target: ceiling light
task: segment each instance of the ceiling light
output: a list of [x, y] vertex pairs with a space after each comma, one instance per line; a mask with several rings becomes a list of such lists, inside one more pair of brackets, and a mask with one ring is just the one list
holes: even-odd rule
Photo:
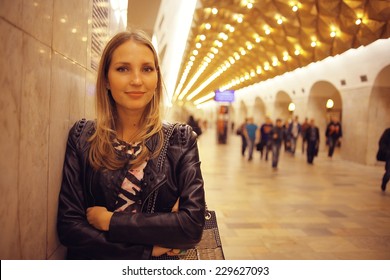
[[196, 48], [199, 48], [197, 49], [201, 48], [202, 44], [198, 42], [197, 44], [196, 42]]
[[336, 31], [331, 31], [330, 35], [332, 38], [336, 36], [337, 32], [336, 34]]
[[293, 13], [294, 12], [297, 12], [298, 10], [298, 6], [296, 5], [295, 4], [292, 8]]
[[334, 101], [332, 99], [328, 99], [326, 103], [326, 108], [329, 109], [333, 108], [334, 106]]
[[242, 23], [243, 22], [243, 18], [240, 16], [241, 17], [237, 17], [237, 21], [238, 23]]
[[207, 38], [206, 37], [203, 33], [201, 36], [200, 34], [200, 40], [203, 41]]
[[360, 25], [362, 23], [362, 19], [360, 18], [358, 18], [355, 22], [356, 25]]
[[287, 61], [289, 59], [289, 55], [288, 52], [284, 52], [283, 55], [283, 61]]
[[252, 9], [253, 8], [253, 4], [252, 3], [248, 3], [247, 6], [248, 9]]
[[213, 7], [212, 12], [215, 16], [218, 12], [218, 9], [214, 8]]
[[312, 41], [311, 43], [311, 47], [316, 47], [317, 46], [317, 42], [316, 41]]
[[209, 30], [211, 29], [211, 24], [210, 23], [206, 23], [205, 26], [206, 29]]
[[204, 103], [203, 102], [212, 98], [214, 98], [215, 94], [214, 92], [210, 92], [210, 93], [198, 99], [194, 102], [195, 105], [199, 105], [200, 103]]

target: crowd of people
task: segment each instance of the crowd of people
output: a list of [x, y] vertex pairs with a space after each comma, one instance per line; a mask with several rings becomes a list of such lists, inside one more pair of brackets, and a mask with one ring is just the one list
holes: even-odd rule
[[[320, 132], [313, 119], [305, 118], [304, 122], [300, 123], [296, 115], [290, 122], [288, 121], [283, 124], [282, 119], [278, 118], [274, 124], [268, 116], [260, 126], [256, 125], [252, 117], [246, 118], [244, 122], [237, 128], [236, 133], [241, 136], [242, 141], [241, 148], [241, 153], [244, 158], [246, 154], [248, 150], [248, 160], [252, 162], [254, 147], [260, 152], [260, 159], [264, 159], [268, 161], [270, 152], [272, 156], [272, 168], [277, 169], [279, 161], [280, 150], [284, 145], [284, 151], [293, 155], [295, 155], [299, 137], [301, 137], [302, 142], [301, 150], [303, 155], [306, 151], [307, 164], [313, 164], [314, 158], [318, 155], [320, 140]], [[390, 180], [390, 128], [387, 128], [380, 137], [378, 145], [377, 160], [385, 162], [385, 172], [382, 179], [381, 189], [384, 193], [387, 184]], [[327, 156], [331, 159], [334, 154], [335, 148], [341, 145], [342, 133], [342, 126], [339, 120], [332, 116], [325, 130], [326, 145], [328, 149]]]
[[[242, 157], [248, 152], [248, 160], [252, 161], [254, 148], [260, 152], [260, 158], [268, 161], [270, 152], [272, 156], [272, 167], [277, 170], [280, 152], [283, 146], [284, 151], [292, 155], [296, 155], [298, 139], [302, 137], [302, 145], [301, 150], [303, 155], [306, 151], [307, 164], [313, 164], [314, 159], [318, 154], [320, 139], [320, 135], [319, 128], [315, 125], [315, 120], [306, 118], [304, 122], [300, 123], [297, 115], [290, 121], [283, 123], [283, 120], [279, 118], [273, 123], [270, 117], [266, 117], [265, 122], [259, 126], [256, 125], [252, 117], [246, 118], [244, 123], [237, 129], [237, 134], [241, 135], [242, 142], [241, 149]], [[335, 146], [340, 145], [340, 141], [342, 136], [342, 129], [341, 124], [336, 118], [332, 117], [326, 128], [325, 134], [326, 138], [326, 143], [328, 147], [328, 157], [333, 157]]]

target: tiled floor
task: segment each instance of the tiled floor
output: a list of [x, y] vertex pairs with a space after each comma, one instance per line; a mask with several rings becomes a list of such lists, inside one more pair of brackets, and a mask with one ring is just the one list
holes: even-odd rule
[[380, 190], [380, 184], [384, 171], [384, 166], [366, 166], [342, 160], [337, 151], [332, 159], [328, 159], [325, 152], [321, 152], [312, 165], [308, 165], [304, 156], [298, 151], [294, 157], [282, 152], [278, 170], [273, 171], [270, 161], [260, 160], [259, 152], [254, 152], [254, 159], [250, 162], [240, 154], [240, 138], [233, 134], [229, 135], [228, 145], [217, 145], [215, 131], [209, 130], [200, 136], [199, 146], [206, 192], [206, 198], [209, 208], [216, 211], [226, 259], [310, 260], [343, 259], [390, 259], [390, 182], [386, 194]]

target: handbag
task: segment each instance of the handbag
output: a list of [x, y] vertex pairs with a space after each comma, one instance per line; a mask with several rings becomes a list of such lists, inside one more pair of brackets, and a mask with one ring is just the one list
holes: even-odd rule
[[385, 151], [381, 149], [379, 149], [376, 156], [377, 161], [386, 161], [386, 151]]
[[206, 205], [205, 224], [203, 230], [201, 241], [193, 248], [188, 249], [182, 254], [175, 256], [169, 256], [165, 254], [158, 257], [152, 257], [153, 260], [225, 260], [222, 244], [220, 237], [219, 232], [216, 215], [215, 211], [208, 210]]
[[[188, 249], [182, 254], [175, 256], [168, 256], [167, 254], [157, 257], [152, 257], [153, 260], [223, 260], [225, 259], [222, 247], [221, 237], [220, 239], [218, 224], [217, 223], [216, 212], [208, 209], [206, 204], [205, 218], [205, 222], [202, 235], [201, 241], [193, 248]], [[165, 160], [169, 142], [169, 139], [171, 136], [175, 127], [175, 124], [171, 124], [166, 134], [164, 141], [163, 147], [158, 159], [157, 164], [160, 171]], [[157, 196], [157, 190], [152, 197], [154, 198], [148, 201], [152, 204], [147, 206], [151, 214], [154, 210], [154, 206]]]

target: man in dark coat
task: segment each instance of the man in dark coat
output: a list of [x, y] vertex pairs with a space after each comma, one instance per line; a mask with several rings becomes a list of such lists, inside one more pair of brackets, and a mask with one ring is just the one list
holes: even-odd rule
[[319, 130], [317, 126], [315, 126], [315, 122], [314, 119], [311, 119], [308, 127], [305, 132], [304, 138], [307, 142], [307, 161], [309, 164], [313, 164], [314, 157], [318, 154], [319, 144], [320, 139]]
[[326, 131], [327, 143], [329, 147], [328, 156], [329, 157], [331, 158], [333, 156], [334, 150], [342, 136], [342, 130], [341, 123], [335, 117], [331, 117], [331, 121], [330, 122], [327, 126]]
[[382, 184], [381, 187], [382, 191], [386, 191], [386, 186], [388, 182], [390, 179], [390, 128], [387, 128], [383, 133], [379, 141], [379, 149], [377, 155], [377, 160], [386, 162], [385, 167], [385, 173], [382, 180]]

